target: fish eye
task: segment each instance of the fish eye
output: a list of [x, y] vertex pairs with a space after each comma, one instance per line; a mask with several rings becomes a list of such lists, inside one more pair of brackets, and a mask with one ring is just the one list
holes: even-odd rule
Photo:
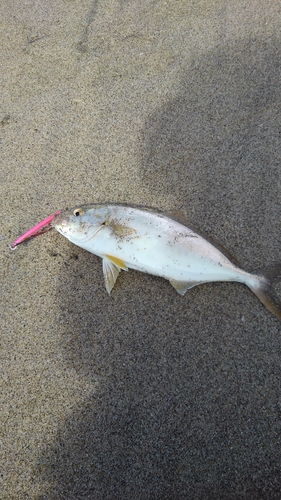
[[81, 208], [76, 208], [75, 210], [74, 208], [73, 215], [77, 217], [84, 214], [84, 210]]

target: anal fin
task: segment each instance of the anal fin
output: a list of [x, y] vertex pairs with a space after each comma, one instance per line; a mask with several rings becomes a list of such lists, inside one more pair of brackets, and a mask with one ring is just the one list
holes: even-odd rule
[[170, 279], [172, 280], [169, 280], [171, 284], [176, 290], [180, 295], [185, 295], [185, 294], [187, 290], [192, 288], [195, 286], [202, 284], [204, 282], [198, 281], [181, 281]]
[[113, 256], [109, 255], [106, 254], [102, 261], [103, 267], [103, 271], [105, 282], [106, 289], [109, 294], [110, 294], [114, 286], [118, 276], [121, 269], [126, 270], [128, 270], [125, 262]]

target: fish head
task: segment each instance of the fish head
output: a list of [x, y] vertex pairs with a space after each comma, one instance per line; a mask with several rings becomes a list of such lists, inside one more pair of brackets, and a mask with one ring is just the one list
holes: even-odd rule
[[106, 225], [109, 218], [109, 211], [106, 206], [98, 205], [87, 205], [83, 206], [79, 206], [68, 210], [63, 210], [55, 216], [52, 222], [52, 226], [60, 233], [72, 242], [83, 243], [91, 239]]

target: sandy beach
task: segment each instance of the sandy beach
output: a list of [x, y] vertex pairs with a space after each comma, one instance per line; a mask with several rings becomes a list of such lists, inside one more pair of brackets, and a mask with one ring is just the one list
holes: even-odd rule
[[[242, 268], [250, 272], [281, 261], [281, 172], [280, 157], [281, 95], [281, 2], [184, 0], [173, 1], [95, 0], [2, 0], [0, 7], [0, 77], [1, 87], [0, 128], [0, 187], [2, 212], [0, 228], [1, 274], [0, 340], [1, 366], [0, 434], [1, 500], [281, 500], [281, 324], [257, 299], [251, 291], [239, 283], [209, 283], [193, 289], [181, 298], [166, 280], [132, 271], [121, 272], [110, 298], [105, 289], [100, 259], [71, 244], [54, 230], [10, 250], [7, 244], [58, 209], [89, 203], [116, 202], [156, 208], [168, 214], [176, 214], [188, 225], [225, 247]], [[275, 287], [281, 297], [281, 283]]]

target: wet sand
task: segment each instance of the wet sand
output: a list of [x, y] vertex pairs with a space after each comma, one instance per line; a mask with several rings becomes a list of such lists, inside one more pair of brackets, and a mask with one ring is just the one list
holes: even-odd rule
[[207, 1], [156, 2], [152, 1], [4, 1], [0, 5], [1, 35], [0, 183], [2, 212], [0, 232], [1, 268], [1, 499], [71, 500], [86, 499], [179, 499], [272, 500], [281, 498], [281, 439], [280, 429], [281, 325], [244, 285], [212, 283], [192, 289], [183, 298], [164, 280], [132, 271], [120, 275], [110, 298], [105, 290], [100, 259], [76, 247], [54, 231], [26, 243], [12, 252], [7, 244], [57, 209], [93, 202], [114, 202], [150, 206], [165, 212], [180, 212], [188, 225], [222, 244], [248, 272], [280, 261], [281, 222], [280, 117], [281, 8], [279, 2]]

